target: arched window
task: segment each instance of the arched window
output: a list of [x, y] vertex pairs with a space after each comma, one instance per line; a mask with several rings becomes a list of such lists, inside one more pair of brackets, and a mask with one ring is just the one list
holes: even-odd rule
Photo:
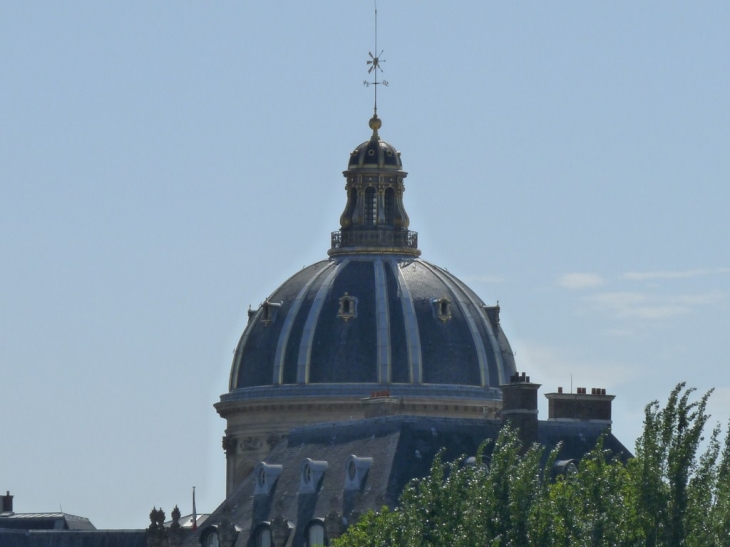
[[351, 188], [348, 195], [348, 201], [346, 207], [346, 216], [351, 219], [355, 209], [357, 202], [357, 192], [356, 188]]
[[258, 531], [255, 538], [255, 547], [272, 547], [271, 532], [268, 527], [261, 527]]
[[204, 547], [220, 547], [220, 543], [219, 538], [217, 531], [213, 530], [206, 535], [204, 541]]
[[324, 526], [320, 522], [316, 522], [311, 524], [308, 528], [307, 533], [307, 547], [321, 547], [326, 545], [325, 540], [325, 533]]
[[385, 201], [384, 205], [385, 209], [385, 216], [386, 224], [392, 226], [394, 223], [395, 208], [394, 204], [395, 198], [395, 193], [392, 188], [388, 188], [385, 192]]
[[346, 292], [343, 296], [339, 298], [339, 305], [338, 316], [346, 321], [357, 316], [357, 299], [351, 296]]
[[377, 203], [376, 190], [372, 187], [368, 187], [365, 192], [365, 225], [375, 225], [377, 216]]

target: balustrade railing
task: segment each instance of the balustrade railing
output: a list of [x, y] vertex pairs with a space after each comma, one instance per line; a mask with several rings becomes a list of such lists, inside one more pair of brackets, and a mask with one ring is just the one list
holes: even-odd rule
[[331, 233], [331, 249], [355, 247], [398, 247], [412, 249], [418, 249], [418, 233], [413, 231], [361, 230], [356, 231], [336, 231]]

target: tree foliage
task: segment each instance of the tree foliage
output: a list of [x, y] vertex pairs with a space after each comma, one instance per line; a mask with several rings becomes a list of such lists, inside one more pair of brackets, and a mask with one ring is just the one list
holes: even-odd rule
[[[693, 401], [693, 390], [680, 383], [671, 393], [665, 407], [655, 401], [646, 406], [642, 436], [636, 441], [636, 456], [625, 464], [604, 450], [602, 440], [581, 461], [576, 472], [554, 478], [551, 472], [557, 451], [547, 455], [538, 444], [523, 449], [515, 431], [505, 427], [493, 445], [484, 444], [470, 466], [464, 458], [454, 462], [445, 462], [437, 455], [429, 477], [412, 481], [404, 491], [397, 508], [367, 513], [340, 538], [331, 542], [334, 547], [378, 547], [386, 545], [412, 547], [448, 546], [527, 547], [730, 547], [730, 433], [721, 444], [719, 426], [713, 429], [704, 437], [709, 418], [706, 407], [711, 392]], [[492, 448], [490, 465], [479, 464], [488, 448]]]

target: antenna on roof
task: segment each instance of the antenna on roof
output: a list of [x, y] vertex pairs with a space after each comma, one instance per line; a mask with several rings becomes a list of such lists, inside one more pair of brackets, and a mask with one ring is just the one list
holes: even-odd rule
[[388, 86], [388, 82], [386, 80], [378, 81], [378, 71], [383, 72], [381, 64], [386, 61], [381, 58], [383, 51], [381, 50], [378, 54], [377, 37], [377, 5], [376, 0], [374, 0], [374, 47], [373, 52], [368, 52], [370, 60], [367, 60], [367, 65], [371, 65], [368, 70], [368, 74], [373, 74], [373, 81], [364, 80], [363, 84], [367, 87], [373, 84], [374, 90], [374, 118], [377, 118], [377, 89], [378, 85]]

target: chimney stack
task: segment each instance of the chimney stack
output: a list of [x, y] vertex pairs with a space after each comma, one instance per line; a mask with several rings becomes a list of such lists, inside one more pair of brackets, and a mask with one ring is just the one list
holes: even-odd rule
[[2, 496], [2, 513], [13, 513], [13, 496], [7, 491], [6, 495]]
[[510, 378], [510, 383], [500, 386], [502, 391], [502, 423], [510, 422], [517, 431], [525, 449], [538, 440], [538, 421], [537, 394], [540, 384], [530, 383], [530, 377], [523, 372], [522, 374], [516, 373]]
[[370, 397], [361, 399], [364, 406], [364, 414], [365, 418], [381, 417], [393, 415], [399, 413], [399, 408], [401, 404], [401, 399], [396, 397], [390, 397], [390, 390], [372, 391]]
[[564, 393], [562, 388], [558, 388], [557, 393], [548, 393], [544, 395], [549, 401], [548, 419], [566, 421], [586, 421], [610, 424], [612, 419], [612, 401], [616, 396], [606, 394], [606, 388], [591, 388], [590, 395], [585, 387], [577, 387], [575, 393]]

